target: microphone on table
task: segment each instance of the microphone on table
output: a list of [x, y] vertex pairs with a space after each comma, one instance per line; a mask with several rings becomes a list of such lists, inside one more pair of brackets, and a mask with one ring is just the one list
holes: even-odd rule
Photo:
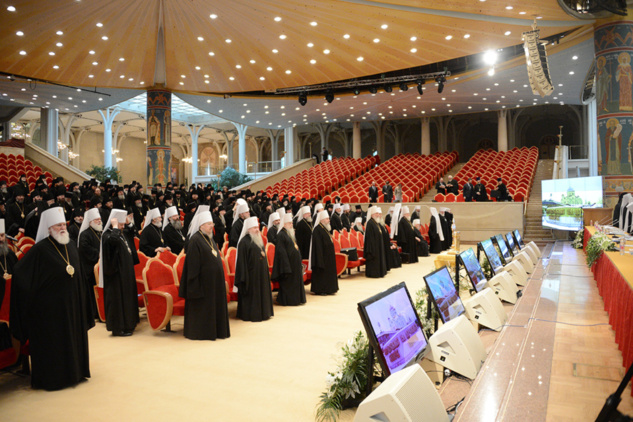
[[10, 240], [14, 242], [18, 242], [19, 241], [15, 238], [6, 234], [5, 233], [5, 237]]

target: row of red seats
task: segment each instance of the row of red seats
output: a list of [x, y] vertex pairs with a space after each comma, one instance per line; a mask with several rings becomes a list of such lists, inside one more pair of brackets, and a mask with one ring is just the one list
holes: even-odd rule
[[455, 165], [458, 160], [458, 153], [453, 151], [433, 154], [428, 156], [417, 154], [400, 154], [386, 161], [340, 189], [323, 198], [324, 202], [336, 196], [340, 196], [343, 203], [358, 203], [369, 202], [368, 190], [372, 183], [375, 182], [379, 192], [378, 202], [383, 202], [382, 187], [388, 180], [394, 189], [398, 183], [402, 183], [403, 193], [403, 202], [411, 202], [418, 201], [439, 179]]
[[42, 174], [46, 176], [47, 182], [49, 185], [52, 181], [52, 175], [48, 172], [43, 172], [39, 166], [35, 166], [32, 162], [21, 155], [17, 155], [0, 153], [0, 180], [6, 180], [9, 186], [12, 186], [18, 183], [20, 174], [25, 174], [31, 191], [35, 187], [35, 183]]
[[321, 163], [280, 182], [275, 183], [273, 186], [268, 186], [265, 190], [270, 197], [275, 194], [282, 195], [295, 196], [299, 199], [317, 198], [321, 198], [326, 194], [361, 175], [377, 164], [377, 157], [370, 156], [363, 159], [356, 159], [348, 157], [344, 158], [336, 158]]

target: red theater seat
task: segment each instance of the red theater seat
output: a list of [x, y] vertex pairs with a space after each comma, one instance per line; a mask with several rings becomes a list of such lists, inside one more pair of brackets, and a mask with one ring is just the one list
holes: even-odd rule
[[167, 327], [167, 331], [170, 331], [170, 323], [172, 315], [184, 316], [184, 310], [185, 300], [178, 295], [178, 288], [175, 282], [173, 268], [165, 264], [159, 258], [152, 258], [147, 263], [146, 267], [143, 272], [143, 279], [147, 289], [143, 294], [147, 311], [148, 322], [153, 330], [160, 330]]

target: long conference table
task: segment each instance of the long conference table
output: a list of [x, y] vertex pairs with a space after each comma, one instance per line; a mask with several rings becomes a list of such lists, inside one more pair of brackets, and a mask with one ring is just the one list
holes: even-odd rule
[[[591, 268], [595, 278], [599, 292], [603, 299], [605, 308], [609, 316], [609, 322], [615, 332], [615, 340], [623, 356], [623, 365], [627, 370], [633, 362], [633, 255], [629, 254], [630, 246], [628, 242], [627, 254], [621, 256], [619, 252], [604, 252]], [[586, 253], [587, 242], [596, 232], [595, 227], [587, 226], [584, 231], [583, 249]]]

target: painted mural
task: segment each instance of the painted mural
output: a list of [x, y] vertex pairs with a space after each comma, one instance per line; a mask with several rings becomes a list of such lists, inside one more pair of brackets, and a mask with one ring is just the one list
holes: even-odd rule
[[617, 204], [620, 192], [617, 190], [620, 186], [623, 190], [623, 192], [629, 192], [633, 193], [633, 176], [619, 175], [621, 176], [607, 176], [603, 178], [604, 207], [613, 208]]
[[171, 92], [160, 89], [152, 89], [147, 91], [147, 169], [148, 187], [159, 183], [163, 186], [171, 180], [171, 171], [170, 167], [171, 157]]

